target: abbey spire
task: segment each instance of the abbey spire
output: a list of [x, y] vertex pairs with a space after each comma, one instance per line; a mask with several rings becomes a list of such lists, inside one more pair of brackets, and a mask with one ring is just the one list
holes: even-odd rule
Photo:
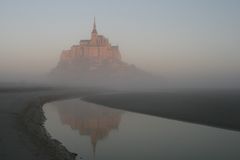
[[93, 29], [91, 35], [91, 43], [94, 45], [96, 45], [97, 41], [97, 36], [98, 34], [96, 29], [96, 25], [95, 16], [94, 18]]
[[96, 21], [94, 16], [94, 21], [92, 33], [96, 33], [97, 35], [96, 25]]

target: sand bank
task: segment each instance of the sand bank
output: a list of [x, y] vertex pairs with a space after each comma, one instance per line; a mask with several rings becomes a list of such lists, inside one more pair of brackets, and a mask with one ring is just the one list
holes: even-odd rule
[[76, 155], [67, 151], [57, 140], [53, 140], [48, 134], [43, 126], [45, 118], [42, 109], [42, 105], [47, 102], [52, 101], [59, 99], [64, 99], [68, 98], [84, 96], [94, 94], [98, 91], [91, 89], [74, 90], [52, 89], [31, 89], [26, 91], [19, 88], [17, 90], [11, 89], [11, 91], [8, 90], [0, 92], [0, 125], [1, 129], [0, 134], [0, 159], [3, 160], [24, 159], [25, 160], [38, 160], [42, 159], [46, 160], [50, 159], [59, 160], [64, 160], [73, 159]]
[[100, 104], [107, 106], [126, 110], [136, 112], [173, 119], [194, 123], [217, 127], [227, 129], [237, 130], [240, 131], [240, 90], [198, 90], [194, 91], [186, 91], [164, 92], [133, 93], [110, 94], [93, 96], [88, 97], [83, 100], [95, 103]]

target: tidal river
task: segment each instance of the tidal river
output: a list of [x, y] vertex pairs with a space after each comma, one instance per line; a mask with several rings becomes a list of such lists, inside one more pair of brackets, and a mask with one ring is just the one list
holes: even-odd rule
[[51, 136], [59, 141], [70, 151], [78, 154], [77, 159], [90, 160], [94, 159], [97, 160], [236, 160], [240, 159], [240, 132], [222, 129], [172, 120], [141, 114], [120, 110], [110, 108], [100, 105], [89, 103], [79, 99], [73, 99], [69, 100], [64, 100], [47, 103], [42, 107], [46, 116], [45, 127]]

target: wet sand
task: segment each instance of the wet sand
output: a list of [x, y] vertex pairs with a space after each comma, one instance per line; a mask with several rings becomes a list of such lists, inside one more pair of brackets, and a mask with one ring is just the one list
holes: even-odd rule
[[51, 159], [74, 159], [75, 154], [69, 152], [57, 141], [52, 139], [47, 133], [43, 125], [45, 118], [42, 109], [42, 105], [47, 102], [62, 99], [77, 97], [85, 97], [84, 100], [100, 104], [111, 107], [168, 118], [196, 123], [235, 130], [240, 130], [240, 91], [213, 91], [207, 92], [203, 91], [197, 92], [172, 92], [138, 93], [100, 94], [102, 93], [106, 93], [106, 91], [86, 88], [84, 89], [69, 90], [48, 88], [21, 89], [21, 88], [7, 90], [9, 89], [0, 90], [0, 125], [1, 129], [0, 134], [0, 159], [3, 160], [21, 159], [30, 160], [34, 159], [38, 160], [42, 159], [46, 160]]
[[84, 100], [95, 103], [100, 104], [111, 107], [116, 108], [147, 114], [178, 120], [195, 123], [211, 126], [228, 129], [236, 130], [240, 131], [240, 90], [198, 90], [194, 91], [184, 91], [168, 92], [128, 93], [114, 94], [110, 95], [101, 95], [89, 97], [85, 98]]
[[42, 109], [42, 104], [53, 100], [84, 96], [94, 94], [98, 91], [88, 89], [76, 90], [69, 90], [46, 88], [36, 88], [22, 89], [20, 87], [16, 89], [10, 88], [12, 89], [3, 88], [5, 89], [0, 91], [0, 128], [1, 126], [0, 135], [0, 160], [14, 160], [18, 159], [31, 160], [41, 160], [60, 159], [58, 160], [67, 159], [74, 159], [75, 154], [69, 152], [57, 141], [52, 139], [47, 133], [43, 125], [44, 120], [45, 120]]

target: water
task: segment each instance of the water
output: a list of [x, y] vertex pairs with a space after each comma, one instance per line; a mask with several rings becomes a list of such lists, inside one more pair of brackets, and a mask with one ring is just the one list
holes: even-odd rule
[[235, 160], [240, 159], [240, 132], [221, 129], [167, 119], [141, 114], [114, 109], [86, 102], [79, 99], [65, 100], [48, 103], [43, 106], [46, 118], [45, 127], [52, 137], [58, 140], [70, 151], [78, 154], [77, 159], [116, 160], [180, 160]]

